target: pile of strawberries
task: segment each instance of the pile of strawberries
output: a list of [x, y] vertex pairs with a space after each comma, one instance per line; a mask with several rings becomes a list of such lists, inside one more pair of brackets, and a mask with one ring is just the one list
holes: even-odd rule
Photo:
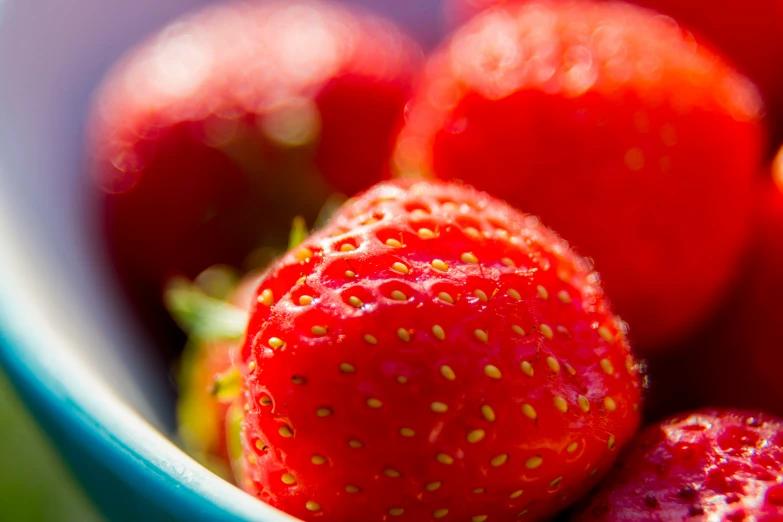
[[[783, 520], [783, 418], [783, 328], [783, 153], [771, 160], [783, 123], [783, 5], [780, 1], [714, 2], [639, 1], [646, 7], [610, 1], [450, 0], [443, 11], [463, 24], [428, 57], [393, 23], [325, 1], [223, 3], [180, 19], [147, 40], [119, 63], [97, 93], [88, 139], [108, 253], [127, 294], [153, 332], [170, 332], [163, 303], [189, 337], [180, 368], [179, 437], [195, 457], [254, 496], [302, 520], [344, 522], [447, 520], [481, 522], [521, 520], [770, 522]], [[177, 337], [161, 336], [168, 351]]]

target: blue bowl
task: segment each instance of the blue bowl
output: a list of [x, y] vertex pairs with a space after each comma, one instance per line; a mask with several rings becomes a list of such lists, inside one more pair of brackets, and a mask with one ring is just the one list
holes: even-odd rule
[[[24, 399], [102, 511], [112, 520], [238, 520], [280, 522], [296, 520], [262, 503], [215, 476], [181, 451], [171, 440], [171, 404], [167, 398], [167, 371], [156, 367], [141, 348], [146, 341], [116, 298], [118, 289], [96, 246], [95, 207], [83, 164], [83, 124], [92, 91], [113, 62], [126, 48], [183, 12], [203, 4], [205, 0], [68, 0], [0, 0], [0, 362]], [[377, 0], [376, 7], [397, 19], [429, 45], [437, 38], [438, 0]], [[358, 3], [373, 4], [371, 0], [354, 0]]]

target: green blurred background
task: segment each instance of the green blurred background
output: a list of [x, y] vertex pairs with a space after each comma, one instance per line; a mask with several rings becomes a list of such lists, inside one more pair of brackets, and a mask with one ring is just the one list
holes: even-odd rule
[[98, 522], [103, 520], [92, 507], [81, 489], [71, 476], [47, 439], [24, 408], [4, 374], [0, 370], [0, 520], [18, 522]]

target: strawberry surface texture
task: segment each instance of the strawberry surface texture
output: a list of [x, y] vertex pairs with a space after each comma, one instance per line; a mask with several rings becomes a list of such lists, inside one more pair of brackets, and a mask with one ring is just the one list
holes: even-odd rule
[[619, 522], [652, 521], [736, 521], [777, 522], [783, 519], [783, 472], [779, 464], [783, 461], [783, 424], [781, 420], [761, 413], [730, 410], [702, 410], [689, 414], [683, 414], [647, 428], [630, 446], [589, 504], [573, 518], [574, 522], [614, 521]]
[[763, 133], [759, 120], [763, 110], [755, 86], [701, 42], [656, 13], [629, 4], [581, 2], [527, 3], [489, 9], [471, 20], [429, 58], [394, 154], [400, 175], [421, 173], [439, 178], [463, 180], [543, 219], [583, 255], [593, 257], [618, 313], [630, 324], [630, 338], [641, 354], [651, 353], [704, 322], [730, 283], [749, 238], [754, 181], [762, 163]]
[[590, 265], [570, 250], [567, 243], [533, 217], [469, 186], [434, 180], [399, 180], [380, 184], [345, 204], [328, 226], [285, 255], [261, 281], [241, 357], [245, 407], [243, 430], [245, 473], [239, 484], [255, 496], [301, 519], [358, 522], [389, 520], [511, 520], [521, 516], [534, 520], [555, 514], [595, 486], [639, 423], [641, 381], [620, 320], [614, 314]]

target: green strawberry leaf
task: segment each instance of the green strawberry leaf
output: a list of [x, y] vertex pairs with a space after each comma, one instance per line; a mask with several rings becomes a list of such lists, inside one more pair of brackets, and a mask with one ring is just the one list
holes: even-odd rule
[[224, 301], [209, 296], [191, 282], [183, 278], [175, 278], [170, 281], [164, 294], [164, 301], [167, 309], [179, 326], [193, 339], [201, 341], [218, 340], [231, 340], [240, 339], [244, 333], [248, 322], [248, 313]]

